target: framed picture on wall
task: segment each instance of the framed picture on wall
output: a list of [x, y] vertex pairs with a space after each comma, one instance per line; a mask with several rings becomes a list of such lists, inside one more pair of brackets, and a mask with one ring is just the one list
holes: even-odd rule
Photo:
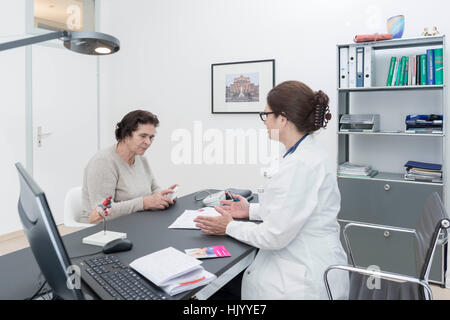
[[263, 111], [265, 107], [267, 94], [275, 86], [275, 59], [269, 60], [248, 61], [213, 64], [211, 66], [212, 96], [212, 114], [221, 114], [258, 113]]

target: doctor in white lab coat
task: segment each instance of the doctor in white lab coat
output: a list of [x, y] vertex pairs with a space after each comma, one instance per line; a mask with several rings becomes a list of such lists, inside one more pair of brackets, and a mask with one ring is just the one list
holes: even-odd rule
[[[279, 163], [279, 169], [267, 182], [257, 204], [249, 204], [246, 199], [238, 196], [239, 202], [223, 201], [221, 206], [215, 209], [223, 215], [219, 217], [199, 217], [195, 220], [204, 233], [216, 235], [227, 235], [260, 249], [255, 259], [243, 274], [241, 299], [328, 299], [323, 279], [324, 270], [332, 264], [347, 264], [347, 258], [340, 241], [340, 227], [337, 221], [337, 215], [340, 209], [340, 196], [335, 173], [331, 170], [326, 152], [318, 143], [313, 133], [326, 125], [331, 117], [328, 106], [328, 96], [321, 91], [315, 92], [303, 83], [296, 81], [288, 81], [280, 84], [268, 93], [266, 110], [260, 115], [268, 130], [271, 139], [277, 139], [286, 146], [286, 153]], [[348, 275], [335, 270], [328, 275], [333, 297], [344, 299], [348, 298], [349, 282]], [[262, 220], [260, 224], [244, 221], [236, 221], [232, 218], [248, 218], [252, 220]]]

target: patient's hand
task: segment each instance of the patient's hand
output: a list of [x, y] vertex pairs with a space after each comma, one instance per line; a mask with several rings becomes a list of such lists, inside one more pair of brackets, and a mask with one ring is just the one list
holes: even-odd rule
[[173, 190], [169, 188], [156, 193], [155, 194], [144, 197], [143, 202], [144, 200], [144, 210], [148, 210], [152, 209], [157, 210], [161, 210], [166, 208], [170, 205], [174, 203], [167, 195], [170, 193], [173, 193]]
[[99, 207], [95, 207], [90, 214], [89, 219], [89, 223], [91, 223], [91, 224], [100, 222], [102, 219], [102, 218], [98, 213], [97, 211]]

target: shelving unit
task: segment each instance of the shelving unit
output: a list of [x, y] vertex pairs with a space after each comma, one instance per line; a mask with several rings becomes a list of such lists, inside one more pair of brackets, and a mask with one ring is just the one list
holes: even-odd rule
[[[338, 165], [347, 162], [369, 165], [380, 172], [373, 177], [360, 177], [338, 176], [338, 182], [341, 194], [341, 209], [338, 218], [342, 228], [349, 222], [362, 222], [414, 229], [421, 214], [426, 197], [433, 192], [439, 192], [449, 213], [449, 194], [446, 170], [449, 149], [446, 145], [448, 124], [446, 111], [447, 91], [445, 72], [447, 65], [445, 45], [445, 36], [399, 39], [369, 43], [337, 44], [337, 61], [340, 62], [340, 48], [355, 46], [371, 46], [374, 53], [374, 68], [371, 73], [374, 78], [374, 87], [339, 88], [339, 64], [337, 68], [338, 123], [341, 116], [345, 114], [380, 114], [380, 132], [340, 132], [337, 125], [338, 155], [337, 159]], [[355, 230], [349, 234], [357, 264], [362, 267], [379, 266], [382, 270], [409, 274], [415, 276], [413, 239], [408, 235], [380, 231]], [[444, 48], [444, 85], [385, 86], [390, 56], [409, 55], [435, 47]], [[443, 182], [408, 181], [404, 179], [403, 165], [409, 160], [443, 163]], [[407, 114], [427, 114], [436, 113], [443, 114], [444, 122], [442, 133], [411, 133], [405, 131], [404, 119]], [[430, 276], [430, 281], [445, 286], [447, 263], [447, 245], [436, 248]], [[362, 159], [371, 161], [361, 163]]]

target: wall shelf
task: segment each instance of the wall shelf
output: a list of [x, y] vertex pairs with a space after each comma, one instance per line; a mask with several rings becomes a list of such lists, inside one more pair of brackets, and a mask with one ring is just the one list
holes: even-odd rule
[[[421, 215], [425, 200], [431, 193], [438, 192], [447, 207], [450, 199], [447, 184], [447, 155], [450, 149], [446, 144], [447, 116], [446, 112], [447, 92], [445, 69], [447, 65], [445, 42], [445, 36], [423, 37], [411, 39], [398, 39], [367, 43], [337, 44], [337, 63], [341, 61], [340, 53], [342, 48], [370, 46], [377, 53], [372, 56], [373, 64], [372, 72], [380, 62], [378, 70], [385, 70], [386, 61], [392, 56], [408, 56], [415, 52], [424, 52], [428, 49], [439, 47], [444, 49], [444, 85], [434, 85], [385, 86], [387, 73], [372, 73], [374, 87], [340, 88], [340, 66], [336, 66], [337, 100], [337, 140], [338, 146], [337, 165], [348, 162], [364, 165], [371, 165], [373, 170], [379, 170], [378, 174], [372, 177], [342, 175], [336, 174], [341, 195], [341, 209], [337, 219], [342, 226], [351, 222], [373, 223], [406, 228], [415, 228]], [[381, 234], [360, 234], [350, 241], [358, 245], [367, 244], [372, 250], [362, 251], [357, 259], [362, 267], [376, 264], [383, 270], [403, 273], [406, 261], [414, 255], [409, 248], [399, 254], [400, 258], [394, 262], [386, 255], [381, 254], [385, 247], [395, 246], [394, 239], [387, 239]], [[403, 165], [409, 160], [443, 163], [443, 182], [419, 181], [404, 180]], [[442, 114], [444, 121], [442, 132], [432, 133], [409, 133], [399, 126], [404, 123], [407, 113], [414, 114]], [[380, 132], [355, 132], [339, 131], [339, 123], [340, 117], [349, 114], [380, 114]], [[445, 284], [446, 262], [446, 245], [436, 248], [430, 275], [430, 280], [441, 285]], [[359, 164], [359, 159], [365, 159]], [[404, 130], [396, 131], [399, 127]], [[378, 137], [373, 139], [368, 136]]]

